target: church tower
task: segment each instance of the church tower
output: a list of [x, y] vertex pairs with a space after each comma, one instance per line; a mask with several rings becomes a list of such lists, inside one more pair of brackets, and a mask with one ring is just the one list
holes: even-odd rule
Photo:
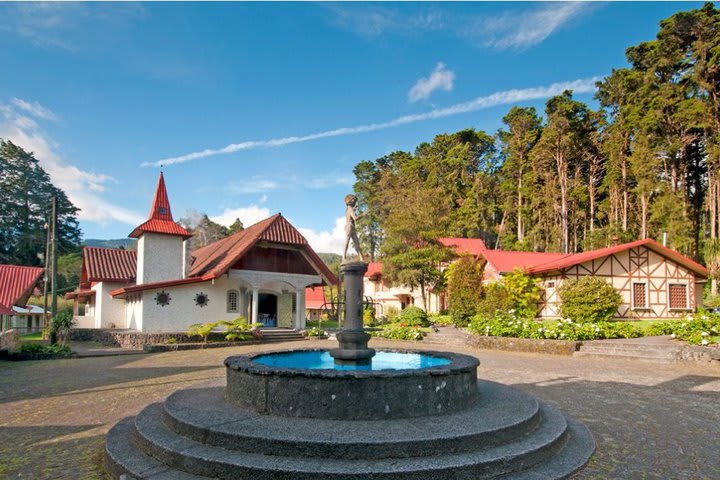
[[185, 241], [192, 236], [186, 229], [173, 221], [170, 205], [162, 171], [159, 177], [148, 220], [134, 229], [129, 237], [138, 239], [137, 246], [137, 272], [136, 281], [137, 285], [184, 278], [185, 268]]

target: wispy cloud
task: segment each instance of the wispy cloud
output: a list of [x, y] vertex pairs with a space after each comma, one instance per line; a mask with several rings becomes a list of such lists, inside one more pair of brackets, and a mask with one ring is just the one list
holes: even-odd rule
[[279, 184], [274, 180], [264, 178], [256, 176], [240, 183], [229, 183], [224, 189], [230, 193], [241, 194], [251, 194], [264, 193], [278, 188]]
[[593, 77], [570, 81], [554, 83], [550, 85], [520, 89], [514, 89], [496, 92], [485, 96], [481, 96], [467, 102], [457, 104], [444, 108], [435, 109], [428, 112], [403, 116], [388, 121], [349, 127], [343, 127], [305, 135], [269, 139], [265, 140], [251, 140], [231, 144], [221, 148], [203, 150], [156, 161], [142, 163], [143, 167], [179, 164], [203, 158], [259, 148], [270, 148], [334, 137], [353, 135], [377, 131], [429, 120], [437, 119], [480, 110], [502, 105], [514, 104], [521, 102], [548, 98], [559, 94], [566, 90], [572, 90], [577, 93], [595, 92], [595, 83], [601, 77]]
[[211, 220], [222, 225], [229, 226], [238, 218], [240, 219], [245, 227], [252, 225], [270, 216], [271, 212], [270, 209], [256, 205], [251, 205], [246, 207], [231, 208], [227, 208], [222, 211], [222, 213], [210, 217]]
[[428, 8], [422, 5], [409, 12], [406, 7], [393, 8], [355, 3], [349, 4], [330, 4], [326, 6], [331, 15], [330, 22], [336, 26], [370, 38], [382, 35], [408, 35], [441, 30], [475, 42], [481, 46], [498, 50], [526, 48], [538, 44], [572, 20], [596, 7], [592, 2], [554, 2], [543, 4], [534, 4], [521, 10], [516, 8], [490, 13], [465, 13], [461, 15], [451, 10], [434, 5]]
[[78, 25], [87, 22], [109, 24], [116, 24], [129, 19], [142, 18], [145, 14], [144, 8], [140, 3], [130, 2], [122, 2], [118, 4], [104, 4], [100, 5], [75, 2], [0, 2], [0, 16], [3, 20], [0, 24], [0, 31], [7, 31], [27, 40], [38, 47], [49, 49], [58, 49], [72, 52], [81, 50], [83, 46], [68, 39], [71, 33], [77, 30]]
[[593, 8], [591, 4], [583, 2], [565, 2], [547, 4], [519, 13], [504, 13], [494, 18], [485, 19], [465, 29], [464, 33], [470, 36], [483, 37], [490, 36], [483, 44], [496, 49], [523, 49], [540, 43], [571, 20]]
[[[105, 174], [83, 170], [62, 160], [57, 151], [58, 146], [43, 132], [38, 123], [24, 115], [33, 111], [39, 119], [52, 112], [35, 102], [30, 102], [15, 98], [9, 104], [0, 104], [0, 138], [8, 140], [35, 154], [41, 165], [49, 174], [53, 183], [67, 194], [70, 200], [81, 210], [78, 216], [80, 220], [96, 222], [104, 224], [110, 221], [117, 221], [130, 225], [136, 225], [144, 221], [144, 216], [138, 213], [105, 201], [99, 194], [107, 190], [107, 183], [114, 183], [115, 179]], [[36, 114], [42, 112], [41, 116]]]
[[455, 73], [447, 69], [443, 63], [439, 62], [429, 76], [420, 78], [410, 90], [408, 93], [408, 100], [412, 103], [428, 98], [434, 91], [439, 90], [450, 91], [453, 89], [453, 85], [455, 78]]
[[53, 112], [47, 108], [40, 105], [37, 101], [33, 102], [29, 102], [18, 98], [14, 98], [10, 101], [14, 106], [28, 113], [33, 116], [41, 119], [50, 120], [55, 120], [57, 118]]

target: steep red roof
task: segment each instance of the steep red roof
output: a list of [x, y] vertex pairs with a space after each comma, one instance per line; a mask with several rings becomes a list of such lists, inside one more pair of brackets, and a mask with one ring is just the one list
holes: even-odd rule
[[632, 242], [576, 254], [570, 254], [554, 260], [532, 266], [528, 270], [529, 273], [539, 273], [560, 270], [589, 261], [624, 251], [633, 248], [644, 246], [653, 251], [681, 265], [699, 275], [706, 278], [709, 277], [709, 272], [705, 267], [676, 251], [661, 245], [652, 239], [647, 238]]
[[306, 308], [311, 309], [320, 309], [326, 302], [324, 291], [322, 287], [318, 286], [318, 287], [305, 288], [305, 304]]
[[364, 276], [368, 278], [373, 278], [378, 276], [382, 274], [382, 263], [380, 262], [371, 262], [368, 264], [368, 268]]
[[132, 285], [124, 287], [111, 291], [110, 295], [114, 297], [121, 296], [130, 293], [147, 290], [188, 284], [199, 283], [212, 280], [208, 275], [204, 277], [195, 277], [182, 279], [162, 281], [137, 285]]
[[187, 238], [193, 236], [186, 229], [173, 221], [169, 199], [166, 188], [163, 173], [161, 172], [159, 177], [148, 220], [134, 229], [129, 236], [133, 238], [137, 238], [147, 232], [181, 236]]
[[438, 242], [447, 247], [452, 248], [459, 254], [465, 254], [480, 255], [487, 250], [487, 248], [482, 239], [476, 238], [458, 238], [446, 237], [444, 238], [438, 238]]
[[41, 280], [44, 270], [43, 268], [36, 267], [9, 265], [0, 265], [0, 310], [5, 314], [12, 314], [12, 305], [24, 306], [27, 300], [37, 283]]
[[108, 281], [127, 282], [134, 281], [136, 277], [137, 256], [135, 251], [96, 247], [84, 247], [83, 252], [83, 262], [81, 283], [90, 282]]

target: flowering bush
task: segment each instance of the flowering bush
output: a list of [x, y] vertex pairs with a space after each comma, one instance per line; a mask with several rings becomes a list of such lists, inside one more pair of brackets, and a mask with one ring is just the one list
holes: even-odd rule
[[720, 343], [720, 315], [703, 311], [699, 311], [696, 315], [688, 315], [681, 321], [673, 321], [655, 322], [649, 327], [648, 331], [650, 335], [671, 335], [675, 338], [686, 341], [691, 344], [704, 346]]
[[518, 269], [504, 276], [500, 281], [490, 283], [485, 286], [482, 297], [478, 305], [477, 311], [479, 315], [491, 316], [503, 312], [512, 311], [517, 317], [525, 319], [532, 319], [536, 316], [541, 298], [540, 289], [536, 280]]
[[307, 336], [310, 337], [324, 337], [326, 334], [325, 330], [323, 330], [318, 327], [314, 327], [307, 330]]
[[643, 330], [636, 326], [629, 323], [617, 322], [576, 323], [569, 319], [560, 320], [550, 325], [528, 320], [524, 320], [511, 313], [488, 317], [481, 315], [474, 316], [468, 330], [479, 335], [524, 338], [580, 341], [613, 338], [634, 338], [643, 336]]
[[618, 308], [622, 303], [622, 296], [616, 291], [614, 287], [601, 278], [589, 276], [585, 276], [578, 279], [566, 279], [559, 288], [558, 293], [561, 300], [560, 313], [563, 317], [573, 318], [580, 322], [603, 322], [611, 320], [616, 313]]
[[402, 323], [397, 325], [390, 325], [378, 330], [372, 330], [368, 332], [370, 335], [381, 338], [400, 340], [407, 340], [418, 341], [424, 338], [425, 334], [418, 325], [414, 326], [408, 326]]

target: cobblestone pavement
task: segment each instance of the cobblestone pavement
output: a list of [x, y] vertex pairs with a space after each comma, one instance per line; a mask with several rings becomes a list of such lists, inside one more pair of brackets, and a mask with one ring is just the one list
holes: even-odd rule
[[[716, 365], [690, 363], [677, 365], [476, 350], [447, 346], [447, 350], [476, 355], [481, 361], [479, 377], [515, 386], [559, 407], [588, 426], [595, 436], [599, 448], [588, 468], [577, 476], [582, 479], [720, 479], [720, 368]], [[224, 377], [223, 359], [230, 355], [254, 351], [316, 346], [331, 347], [333, 341], [307, 341], [294, 343], [186, 351], [157, 354], [26, 362], [0, 362], [0, 479], [105, 479], [102, 460], [105, 433], [118, 419], [138, 413], [147, 404], [161, 400], [172, 392], [200, 381]], [[424, 348], [420, 344], [374, 340], [374, 347]], [[442, 349], [437, 345], [427, 345], [431, 349]]]

